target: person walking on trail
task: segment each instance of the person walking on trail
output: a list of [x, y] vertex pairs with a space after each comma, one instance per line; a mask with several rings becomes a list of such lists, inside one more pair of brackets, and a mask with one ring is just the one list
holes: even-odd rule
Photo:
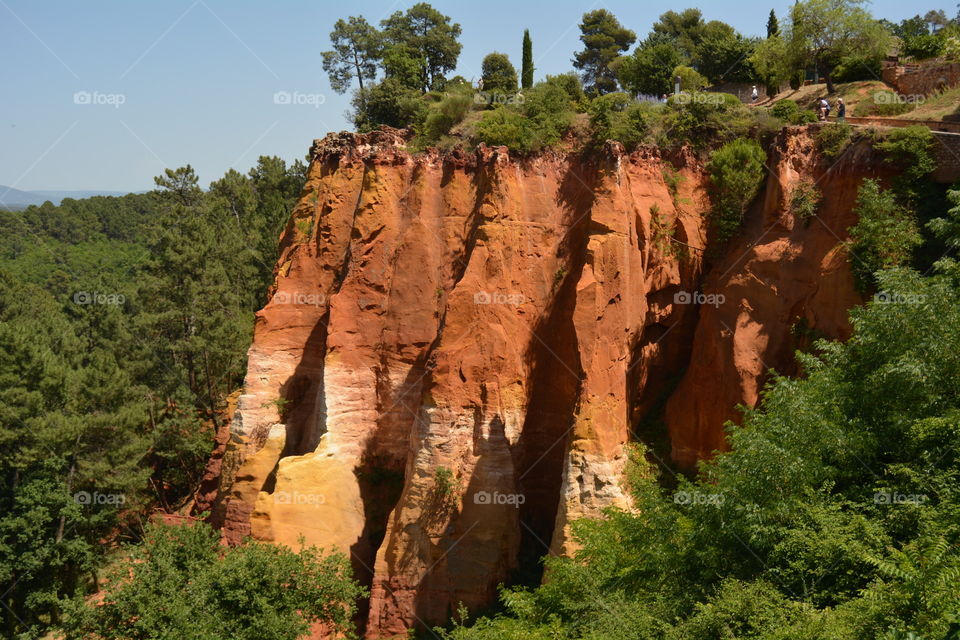
[[752, 97], [752, 102], [756, 102], [758, 99], [759, 95], [758, 91], [757, 86], [754, 85], [752, 88], [751, 99]]
[[845, 122], [845, 115], [846, 107], [844, 102], [842, 98], [838, 98], [837, 103], [837, 120], [842, 123]]

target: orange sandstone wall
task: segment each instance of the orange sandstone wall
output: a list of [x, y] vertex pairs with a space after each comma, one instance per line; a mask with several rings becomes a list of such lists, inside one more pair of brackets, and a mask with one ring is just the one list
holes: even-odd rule
[[[366, 638], [401, 636], [407, 629], [445, 623], [461, 601], [474, 611], [493, 601], [498, 582], [537, 578], [539, 556], [572, 551], [569, 522], [609, 506], [631, 506], [622, 476], [626, 446], [643, 418], [662, 412], [677, 464], [688, 466], [724, 446], [722, 424], [737, 417], [736, 404], [755, 404], [768, 369], [791, 370], [796, 318], [828, 337], [847, 334], [846, 310], [858, 302], [841, 245], [869, 150], [855, 149], [831, 169], [821, 165], [803, 128], [781, 135], [771, 155], [771, 178], [742, 235], [705, 275], [702, 258], [707, 226], [704, 168], [687, 152], [666, 159], [650, 147], [627, 155], [616, 142], [591, 155], [544, 154], [528, 159], [511, 158], [504, 148], [409, 155], [403, 132], [385, 129], [369, 134], [332, 134], [314, 144], [307, 185], [281, 240], [282, 251], [271, 301], [258, 313], [246, 380], [221, 466], [220, 493], [213, 515], [231, 544], [248, 535], [297, 547], [300, 541], [349, 553], [357, 575], [373, 592], [361, 611]], [[785, 196], [795, 182], [819, 178], [825, 197], [821, 218], [803, 224], [788, 213]], [[704, 294], [724, 294], [722, 304], [686, 304]]]

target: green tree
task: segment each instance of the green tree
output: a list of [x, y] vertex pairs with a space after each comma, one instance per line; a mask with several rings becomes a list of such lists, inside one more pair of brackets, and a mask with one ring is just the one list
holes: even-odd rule
[[617, 86], [617, 78], [611, 64], [636, 41], [636, 33], [623, 27], [614, 15], [605, 9], [600, 9], [583, 14], [580, 26], [581, 34], [580, 39], [585, 48], [576, 54], [573, 60], [573, 66], [581, 72], [586, 90], [595, 95], [616, 91]]
[[766, 86], [768, 95], [776, 95], [779, 91], [780, 86], [802, 72], [795, 60], [789, 58], [786, 41], [779, 35], [775, 35], [758, 42], [750, 56], [748, 62], [758, 80]]
[[661, 43], [643, 47], [638, 47], [632, 55], [621, 57], [617, 62], [616, 71], [622, 86], [635, 95], [647, 95], [658, 96], [672, 92], [674, 83], [673, 70], [681, 64], [683, 59], [678, 49], [671, 43]]
[[[123, 514], [140, 506], [149, 469], [143, 463], [150, 445], [141, 428], [146, 419], [144, 390], [133, 382], [113, 354], [76, 332], [96, 325], [95, 320], [75, 324], [49, 294], [36, 285], [24, 285], [0, 270], [0, 594], [0, 623], [4, 637], [38, 637], [49, 625], [61, 622], [63, 601], [84, 585], [98, 567], [103, 538], [115, 535], [119, 526], [133, 523]], [[113, 306], [69, 303], [86, 315], [118, 315], [122, 312]]]
[[313, 546], [295, 552], [286, 547], [251, 541], [223, 552], [217, 531], [201, 523], [192, 526], [168, 527], [155, 525], [148, 528], [143, 544], [126, 548], [126, 558], [111, 569], [102, 601], [88, 604], [81, 599], [74, 603], [66, 625], [67, 640], [96, 637], [105, 640], [166, 638], [174, 630], [178, 637], [205, 638], [212, 640], [283, 640], [307, 635], [311, 623], [322, 622], [336, 632], [351, 633], [356, 600], [366, 592], [352, 580], [349, 562], [342, 554], [325, 555]]
[[755, 73], [749, 62], [757, 41], [744, 38], [728, 25], [717, 21], [712, 21], [705, 26], [703, 35], [697, 45], [695, 59], [697, 70], [708, 78], [714, 84], [722, 82], [746, 82], [754, 79]]
[[874, 283], [874, 273], [881, 270], [909, 264], [912, 252], [922, 241], [912, 214], [898, 203], [892, 191], [882, 189], [877, 180], [868, 179], [859, 187], [856, 207], [857, 223], [849, 229], [850, 237], [849, 251], [852, 268], [862, 289], [867, 289]]
[[462, 31], [459, 24], [451, 22], [451, 18], [444, 15], [427, 3], [421, 2], [412, 6], [405, 12], [396, 12], [381, 22], [382, 34], [386, 45], [392, 47], [403, 47], [404, 54], [415, 58], [419, 71], [416, 85], [404, 84], [410, 88], [427, 91], [433, 88], [440, 88], [445, 73], [454, 69], [462, 47], [458, 40]]
[[790, 23], [785, 37], [790, 55], [801, 63], [813, 65], [822, 72], [830, 94], [835, 91], [832, 75], [837, 66], [847, 57], [881, 58], [886, 55], [890, 44], [890, 33], [862, 7], [864, 0], [801, 0], [792, 6]]
[[534, 66], [532, 50], [532, 42], [529, 34], [529, 30], [525, 29], [524, 32], [522, 47], [522, 59], [521, 86], [524, 90], [533, 86], [533, 82]]
[[696, 57], [698, 47], [705, 33], [706, 24], [699, 9], [689, 8], [678, 13], [672, 10], [664, 12], [654, 24], [645, 44], [652, 44], [666, 42], [673, 43], [681, 53], [686, 63], [692, 62]]
[[775, 13], [775, 9], [771, 9], [768, 19], [767, 24], [766, 30], [767, 38], [770, 38], [774, 36], [779, 35], [779, 23]]
[[333, 50], [322, 52], [324, 70], [328, 75], [331, 86], [336, 93], [345, 93], [355, 78], [358, 82], [360, 91], [364, 91], [364, 80], [373, 80], [377, 73], [377, 64], [382, 54], [381, 34], [361, 16], [357, 17], [351, 16], [345, 22], [342, 18], [336, 22], [330, 36]]
[[517, 72], [506, 54], [495, 52], [489, 54], [483, 59], [481, 72], [484, 91], [510, 93], [517, 91]]
[[679, 77], [680, 81], [681, 91], [690, 92], [700, 91], [709, 84], [707, 78], [692, 68], [684, 65], [680, 65], [675, 68], [671, 75], [675, 78]]
[[719, 241], [723, 242], [734, 235], [740, 227], [747, 207], [759, 191], [766, 173], [765, 167], [766, 155], [758, 143], [747, 139], [737, 139], [727, 143], [713, 153], [707, 166], [711, 185], [712, 221]]
[[183, 207], [189, 207], [198, 203], [202, 196], [202, 190], [198, 187], [199, 180], [190, 164], [173, 170], [165, 169], [163, 175], [154, 177], [154, 181], [172, 201]]

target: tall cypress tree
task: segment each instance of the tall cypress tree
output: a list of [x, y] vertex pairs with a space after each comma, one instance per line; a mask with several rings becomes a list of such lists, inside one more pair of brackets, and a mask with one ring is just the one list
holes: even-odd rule
[[767, 26], [767, 38], [770, 38], [774, 36], [779, 34], [779, 27], [778, 20], [775, 13], [774, 9], [771, 9], [768, 19]]
[[533, 84], [533, 74], [534, 70], [532, 54], [532, 42], [528, 30], [525, 29], [523, 38], [522, 53], [521, 87], [524, 89], [530, 88]]

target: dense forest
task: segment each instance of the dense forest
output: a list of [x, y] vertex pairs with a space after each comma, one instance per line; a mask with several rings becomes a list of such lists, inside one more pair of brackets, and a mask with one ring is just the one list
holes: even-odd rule
[[[278, 254], [278, 241], [306, 178], [306, 164], [263, 156], [247, 174], [231, 170], [204, 189], [191, 166], [165, 170], [149, 193], [65, 201], [0, 213], [0, 627], [7, 638], [297, 638], [315, 621], [351, 634], [357, 599], [364, 595], [342, 554], [254, 543], [224, 549], [193, 503], [218, 428], [224, 423], [230, 396], [242, 387], [255, 312], [264, 306]], [[422, 634], [447, 640], [696, 638], [960, 640], [960, 266], [953, 257], [960, 244], [960, 191], [932, 184], [934, 138], [922, 125], [885, 133], [827, 124], [816, 135], [819, 154], [835, 158], [856, 141], [869, 141], [898, 178], [861, 184], [847, 251], [866, 305], [851, 311], [854, 334], [847, 343], [819, 341], [798, 357], [802, 375], [774, 378], [741, 425], [728, 425], [732, 450], [703, 463], [695, 478], [650, 462], [644, 443], [635, 442], [629, 482], [637, 508], [575, 523], [580, 549], [574, 557], [546, 557], [546, 583], [536, 588], [502, 587], [498, 604], [479, 618], [461, 610], [445, 628]], [[812, 110], [789, 100], [754, 109], [735, 96], [701, 89], [726, 82], [798, 87], [809, 72], [833, 86], [873, 78], [894, 41], [910, 60], [960, 57], [960, 24], [939, 10], [896, 24], [874, 18], [855, 0], [804, 0], [781, 21], [771, 10], [765, 38], [749, 38], [693, 9], [665, 12], [642, 40], [604, 8], [583, 14], [572, 72], [534, 80], [531, 34], [524, 32], [520, 73], [502, 52], [485, 56], [479, 84], [456, 75], [462, 27], [424, 2], [391, 15], [376, 28], [360, 16], [337, 21], [320, 63], [336, 92], [353, 91], [352, 121], [361, 132], [385, 125], [408, 129], [411, 150], [501, 144], [520, 156], [553, 148], [589, 154], [610, 143], [692, 149], [706, 164], [711, 180], [711, 242], [720, 247], [736, 235], [764, 180], [768, 145], [781, 128], [815, 120]], [[811, 183], [790, 205], [813, 217], [822, 194]], [[157, 514], [194, 515], [193, 526], [168, 527]]]

